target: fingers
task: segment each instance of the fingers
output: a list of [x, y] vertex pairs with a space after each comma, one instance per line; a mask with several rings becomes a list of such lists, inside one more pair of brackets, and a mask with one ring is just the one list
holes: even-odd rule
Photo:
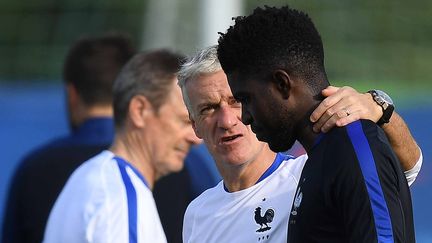
[[[352, 110], [354, 111], [350, 111], [349, 115], [348, 115], [344, 117], [340, 117], [340, 118], [336, 120], [335, 125], [341, 127], [349, 124], [360, 119], [361, 117], [361, 111], [357, 110]], [[331, 126], [333, 127], [329, 127], [327, 131], [326, 129], [326, 132], [330, 130], [330, 129], [335, 126]], [[351, 107], [351, 109], [355, 109], [355, 107]]]
[[349, 100], [353, 95], [358, 94], [353, 88], [349, 87], [344, 87], [340, 88], [332, 86], [330, 86], [322, 91], [323, 95], [331, 95], [324, 99], [312, 113], [310, 117], [311, 122], [315, 123], [313, 127], [315, 132], [319, 132], [322, 126], [328, 122], [331, 123], [326, 125], [331, 127], [335, 126], [335, 119], [340, 118], [338, 115], [334, 116], [333, 115], [342, 109], [347, 107], [353, 104], [353, 102]]
[[[340, 89], [340, 88], [332, 86], [328, 86], [327, 88], [322, 91], [322, 94], [328, 98], [325, 98], [313, 112], [310, 117], [311, 122], [317, 122], [324, 114], [328, 109], [336, 104], [342, 97], [339, 93], [339, 96], [337, 93]], [[328, 116], [327, 119], [329, 118]]]
[[345, 124], [346, 126], [346, 122], [351, 122], [354, 120], [351, 120], [357, 117], [357, 113], [355, 109], [355, 107], [351, 106], [345, 107], [341, 107], [342, 104], [336, 104], [336, 105], [326, 111], [325, 115], [322, 116], [313, 126], [313, 130], [316, 132], [327, 132], [332, 128], [336, 126], [344, 126], [340, 124]]
[[339, 88], [331, 86], [322, 91], [323, 95], [330, 95], [329, 97], [325, 98], [321, 104], [317, 107], [311, 115], [310, 120], [314, 122], [313, 129], [316, 132], [326, 132], [335, 126], [344, 126], [357, 120], [362, 119], [369, 119], [376, 122], [382, 114], [377, 114], [377, 106], [370, 96], [369, 94], [362, 94], [350, 87], [345, 87]]

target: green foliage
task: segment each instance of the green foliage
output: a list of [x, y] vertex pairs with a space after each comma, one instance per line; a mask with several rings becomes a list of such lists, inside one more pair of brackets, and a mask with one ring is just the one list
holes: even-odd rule
[[118, 31], [127, 33], [133, 37], [134, 41], [138, 44], [142, 29], [145, 0], [131, 0], [127, 1], [117, 0], [67, 0], [63, 1], [43, 0], [22, 1], [18, 0], [6, 0], [0, 2], [0, 51], [1, 55], [0, 62], [0, 81], [25, 80], [33, 79], [46, 80], [60, 79], [63, 59], [68, 48], [76, 39], [83, 35], [97, 34], [109, 31]]
[[[432, 1], [428, 0], [405, 1], [401, 0], [388, 1], [382, 0], [351, 0], [347, 1], [333, 0], [294, 0], [290, 1], [276, 0], [245, 0], [245, 14], [250, 13], [256, 6], [271, 5], [281, 6], [288, 3], [293, 7], [307, 12], [313, 19], [322, 36], [326, 55], [326, 67], [330, 80], [345, 80], [352, 85], [364, 79], [375, 84], [385, 83], [409, 87], [431, 87], [432, 72], [428, 71], [432, 68]], [[46, 80], [59, 79], [64, 56], [70, 44], [83, 34], [95, 34], [113, 30], [122, 31], [130, 34], [137, 44], [146, 41], [142, 34], [147, 0], [66, 0], [62, 1], [48, 0], [34, 0], [30, 1], [14, 0], [2, 0], [0, 4], [0, 82], [7, 80], [22, 80], [33, 79]], [[180, 24], [174, 33], [178, 46], [173, 48], [184, 50], [196, 50], [194, 39], [198, 38], [198, 24], [194, 25], [190, 19], [198, 18], [200, 0], [177, 0], [181, 14], [178, 21], [186, 24]]]
[[352, 0], [348, 1], [330, 0], [323, 1], [319, 0], [295, 0], [291, 1], [263, 0], [247, 0], [247, 9], [246, 14], [250, 13], [255, 7], [265, 5], [280, 6], [288, 3], [292, 7], [307, 12], [314, 21], [323, 39], [326, 57], [326, 69], [331, 80], [345, 80], [351, 83], [359, 82], [359, 80], [369, 80], [375, 83], [385, 83], [390, 84], [397, 83], [401, 86], [409, 86], [430, 87], [432, 78], [432, 44], [432, 2], [428, 0], [405, 1], [399, 0], [392, 1], [376, 0]]

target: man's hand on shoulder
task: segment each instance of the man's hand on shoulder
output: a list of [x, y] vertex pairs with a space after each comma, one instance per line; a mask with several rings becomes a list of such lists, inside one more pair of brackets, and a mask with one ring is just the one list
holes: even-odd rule
[[310, 117], [310, 121], [314, 123], [313, 128], [315, 132], [327, 132], [332, 128], [336, 126], [344, 126], [360, 119], [369, 119], [376, 123], [381, 118], [383, 114], [381, 107], [374, 101], [370, 93], [360, 93], [351, 87], [345, 86], [340, 88], [340, 87], [329, 86], [321, 92], [324, 97], [326, 97], [313, 112]]

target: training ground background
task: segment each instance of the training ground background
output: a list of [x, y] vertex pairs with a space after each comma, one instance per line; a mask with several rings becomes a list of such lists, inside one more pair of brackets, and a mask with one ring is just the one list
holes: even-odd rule
[[[9, 181], [19, 161], [26, 153], [56, 137], [68, 133], [68, 128], [66, 116], [64, 92], [61, 84], [30, 84], [26, 83], [16, 84], [0, 84], [0, 147], [2, 159], [0, 166], [0, 221], [3, 221], [4, 205], [9, 185]], [[417, 242], [422, 243], [432, 242], [432, 211], [430, 206], [432, 202], [432, 166], [431, 162], [432, 150], [431, 130], [432, 118], [432, 99], [427, 94], [427, 90], [421, 91], [416, 91], [416, 95], [401, 95], [399, 91], [407, 87], [386, 86], [390, 89], [389, 93], [394, 97], [398, 111], [407, 122], [423, 151], [424, 159], [422, 170], [415, 183], [411, 188], [413, 201]]]

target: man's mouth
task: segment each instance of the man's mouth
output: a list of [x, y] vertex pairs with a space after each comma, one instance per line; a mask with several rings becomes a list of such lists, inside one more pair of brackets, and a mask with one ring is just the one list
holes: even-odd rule
[[242, 136], [243, 135], [234, 135], [232, 136], [226, 136], [221, 138], [221, 143], [228, 143], [233, 141], [238, 138]]
[[188, 153], [189, 149], [187, 148], [175, 148], [175, 151], [180, 154], [185, 155]]

